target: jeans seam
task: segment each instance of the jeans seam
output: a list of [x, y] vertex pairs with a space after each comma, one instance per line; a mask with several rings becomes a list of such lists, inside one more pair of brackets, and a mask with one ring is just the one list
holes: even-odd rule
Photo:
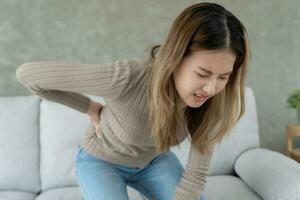
[[150, 200], [156, 200], [156, 199], [152, 193], [148, 190], [146, 189], [148, 188], [144, 187], [142, 186], [144, 185], [137, 183], [136, 184], [141, 187], [144, 191], [144, 192], [148, 193], [151, 197], [152, 199]]
[[[147, 168], [151, 166], [149, 165], [155, 164], [155, 162], [165, 153], [161, 153], [163, 154], [160, 154], [151, 160], [145, 167], [146, 168], [147, 166]], [[135, 177], [140, 175], [141, 174], [137, 173], [135, 174], [129, 178], [131, 179], [129, 180], [134, 180], [135, 178]], [[142, 169], [141, 167], [140, 169]]]

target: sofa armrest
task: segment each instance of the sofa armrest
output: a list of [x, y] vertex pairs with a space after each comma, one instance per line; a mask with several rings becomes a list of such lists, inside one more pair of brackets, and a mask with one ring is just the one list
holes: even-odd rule
[[271, 150], [260, 148], [254, 148], [256, 149], [251, 149], [241, 154], [236, 160], [234, 165], [234, 169], [238, 176], [253, 190], [265, 200], [300, 200], [300, 165], [299, 163], [280, 153]]

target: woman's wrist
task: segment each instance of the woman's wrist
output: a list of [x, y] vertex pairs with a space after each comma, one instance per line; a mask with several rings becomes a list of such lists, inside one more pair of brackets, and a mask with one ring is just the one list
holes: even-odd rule
[[102, 105], [92, 100], [91, 99], [89, 107], [87, 111], [87, 114], [91, 115], [92, 114], [98, 113], [102, 106]]

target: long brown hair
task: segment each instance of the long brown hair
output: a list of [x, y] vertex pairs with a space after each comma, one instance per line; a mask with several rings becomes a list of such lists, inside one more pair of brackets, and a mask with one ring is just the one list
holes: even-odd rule
[[[244, 97], [245, 83], [248, 61], [250, 55], [248, 38], [246, 29], [242, 24], [232, 13], [216, 3], [205, 3], [196, 3], [182, 11], [173, 23], [168, 33], [166, 38], [161, 45], [156, 45], [152, 47], [150, 56], [147, 60], [151, 63], [146, 69], [146, 76], [148, 84], [150, 126], [152, 131], [152, 136], [155, 140], [157, 148], [157, 152], [165, 152], [171, 146], [180, 144], [175, 134], [179, 124], [184, 120], [192, 139], [191, 143], [202, 154], [207, 154], [213, 147], [216, 143], [221, 141], [224, 136], [228, 133], [244, 113], [245, 106]], [[195, 108], [188, 107], [184, 111], [180, 110], [179, 103], [179, 96], [177, 92], [172, 78], [172, 74], [185, 56], [189, 56], [193, 52], [198, 51], [203, 49], [208, 50], [219, 50], [230, 49], [235, 53], [236, 57], [232, 72], [224, 89], [220, 92], [206, 101], [201, 107]]]

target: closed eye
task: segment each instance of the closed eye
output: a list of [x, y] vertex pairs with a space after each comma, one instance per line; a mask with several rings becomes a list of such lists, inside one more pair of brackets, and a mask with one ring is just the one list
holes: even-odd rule
[[[206, 78], [210, 76], [206, 75], [204, 75], [197, 73], [198, 76], [202, 78]], [[225, 77], [220, 77], [221, 80], [225, 80], [229, 77], [227, 76]]]
[[198, 76], [203, 77], [208, 77], [208, 76], [200, 74], [197, 74]]

